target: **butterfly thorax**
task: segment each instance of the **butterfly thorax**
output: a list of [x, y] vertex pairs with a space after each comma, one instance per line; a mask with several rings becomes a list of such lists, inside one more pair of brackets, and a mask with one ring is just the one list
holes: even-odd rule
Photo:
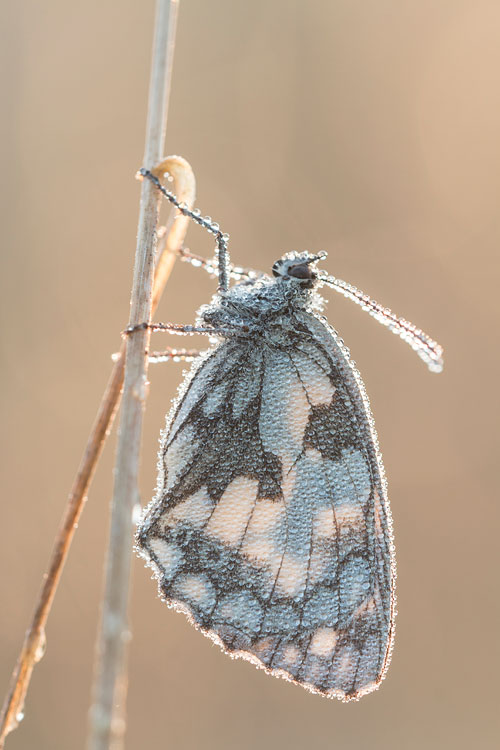
[[273, 338], [273, 329], [280, 328], [284, 330], [295, 327], [296, 314], [300, 311], [315, 313], [322, 310], [324, 301], [315, 288], [304, 288], [294, 279], [265, 277], [257, 280], [243, 282], [236, 285], [223, 295], [215, 295], [210, 304], [203, 306], [198, 313], [198, 322], [203, 325], [209, 324], [218, 329], [232, 331], [238, 337], [251, 339], [255, 337]]

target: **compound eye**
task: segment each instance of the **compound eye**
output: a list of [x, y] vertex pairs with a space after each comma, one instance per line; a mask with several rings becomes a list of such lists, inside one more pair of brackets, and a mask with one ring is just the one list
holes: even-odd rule
[[314, 278], [313, 272], [308, 264], [298, 264], [300, 265], [292, 266], [288, 271], [288, 275], [300, 279], [310, 279]]

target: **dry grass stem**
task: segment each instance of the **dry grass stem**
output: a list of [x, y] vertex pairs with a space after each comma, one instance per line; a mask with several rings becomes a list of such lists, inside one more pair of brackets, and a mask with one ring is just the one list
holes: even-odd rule
[[[88, 743], [89, 750], [104, 750], [121, 747], [125, 726], [126, 668], [126, 645], [129, 639], [127, 616], [132, 554], [133, 509], [138, 502], [138, 475], [143, 413], [147, 394], [147, 351], [149, 344], [150, 330], [139, 328], [126, 339], [124, 385], [114, 475], [114, 486], [111, 511], [110, 537], [106, 565], [105, 580], [89, 728]], [[177, 1], [158, 0], [149, 97], [144, 166], [150, 169], [157, 164], [161, 156], [166, 125], [177, 12]], [[153, 275], [160, 195], [148, 181], [142, 181], [142, 187], [129, 326], [134, 327], [151, 319], [153, 289]], [[120, 714], [115, 710], [118, 702]]]

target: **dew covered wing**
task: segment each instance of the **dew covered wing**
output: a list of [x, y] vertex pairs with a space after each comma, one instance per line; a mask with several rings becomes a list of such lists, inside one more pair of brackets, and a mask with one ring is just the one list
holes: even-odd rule
[[297, 320], [298, 331], [284, 345], [224, 343], [197, 367], [172, 414], [160, 448], [158, 493], [144, 514], [137, 536], [139, 551], [153, 567], [163, 597], [226, 650], [321, 694], [348, 700], [375, 689], [388, 665], [393, 627], [393, 584], [391, 524], [382, 470], [363, 386], [334, 332], [314, 316], [304, 313]]

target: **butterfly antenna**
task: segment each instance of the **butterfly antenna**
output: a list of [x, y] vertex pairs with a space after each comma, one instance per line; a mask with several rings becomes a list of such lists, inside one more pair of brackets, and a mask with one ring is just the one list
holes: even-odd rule
[[171, 204], [172, 204], [185, 216], [187, 216], [204, 228], [210, 233], [215, 236], [217, 248], [218, 280], [218, 289], [219, 293], [223, 293], [227, 291], [229, 286], [229, 254], [228, 247], [229, 235], [222, 232], [218, 224], [212, 220], [209, 216], [203, 217], [198, 209], [190, 210], [185, 203], [178, 201], [177, 197], [170, 191], [166, 189], [159, 179], [149, 170], [141, 168], [137, 174], [150, 180]]
[[320, 282], [329, 286], [360, 306], [380, 323], [386, 326], [394, 333], [398, 335], [412, 347], [418, 355], [427, 365], [430, 371], [438, 373], [443, 370], [443, 348], [426, 334], [410, 322], [397, 316], [389, 309], [384, 307], [360, 290], [348, 283], [332, 276], [320, 274]]

